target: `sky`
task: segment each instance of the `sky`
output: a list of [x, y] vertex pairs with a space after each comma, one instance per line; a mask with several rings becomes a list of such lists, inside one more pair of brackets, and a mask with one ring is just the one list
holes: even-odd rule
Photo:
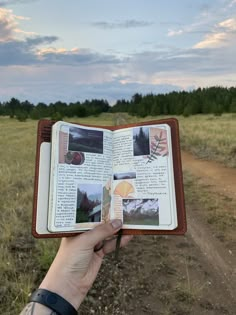
[[23, 100], [28, 100], [34, 103], [43, 102], [48, 104], [59, 100], [67, 102], [83, 101], [87, 99], [107, 99], [112, 106], [118, 99], [130, 99], [136, 92], [144, 94], [151, 93], [167, 93], [171, 91], [190, 90], [200, 87], [219, 86], [236, 86], [236, 0], [183, 0], [179, 1], [173, 0], [69, 0], [0, 0], [0, 102], [6, 101], [13, 97]]

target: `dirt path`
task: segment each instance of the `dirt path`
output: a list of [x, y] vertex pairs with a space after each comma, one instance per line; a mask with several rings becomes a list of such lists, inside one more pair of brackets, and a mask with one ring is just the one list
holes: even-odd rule
[[[192, 207], [189, 207], [188, 220], [188, 230], [193, 239], [214, 269], [226, 289], [231, 296], [235, 298], [236, 286], [236, 258], [235, 253], [230, 252], [218, 241], [214, 237], [206, 224], [204, 224], [200, 214], [192, 210]], [[236, 170], [227, 168], [217, 162], [211, 161], [198, 160], [191, 154], [186, 152], [182, 152], [182, 159], [183, 169], [186, 170], [196, 177], [197, 176], [204, 185], [208, 185], [208, 190], [213, 191], [231, 198], [236, 199]]]
[[228, 168], [224, 167], [222, 164], [212, 161], [198, 160], [191, 154], [187, 152], [182, 152], [182, 158], [183, 168], [191, 172], [194, 176], [202, 178], [202, 181], [206, 184], [210, 185], [216, 191], [220, 193], [228, 196], [232, 198], [236, 199], [236, 169]]

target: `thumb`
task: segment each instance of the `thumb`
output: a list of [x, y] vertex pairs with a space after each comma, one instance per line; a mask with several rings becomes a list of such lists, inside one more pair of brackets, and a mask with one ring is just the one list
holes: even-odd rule
[[93, 229], [87, 232], [83, 233], [80, 237], [80, 239], [83, 239], [83, 243], [82, 241], [83, 247], [95, 247], [95, 245], [116, 233], [122, 226], [122, 221], [118, 219], [114, 219], [109, 222], [99, 225]]

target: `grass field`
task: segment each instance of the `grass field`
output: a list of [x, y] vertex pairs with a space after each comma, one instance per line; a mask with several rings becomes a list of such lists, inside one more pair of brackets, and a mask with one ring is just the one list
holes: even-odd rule
[[[11, 119], [0, 117], [0, 156], [1, 160], [0, 167], [0, 259], [0, 314], [7, 315], [18, 314], [27, 300], [30, 293], [39, 283], [49, 266], [58, 248], [59, 240], [34, 240], [31, 236], [31, 220], [36, 139], [37, 122], [30, 120], [21, 122]], [[181, 143], [183, 148], [192, 152], [202, 158], [217, 160], [227, 165], [236, 167], [235, 157], [236, 153], [235, 139], [236, 131], [236, 116], [228, 114], [217, 117], [207, 115], [187, 118], [180, 117]], [[186, 190], [188, 202], [195, 198], [199, 204], [205, 207], [206, 220], [217, 232], [217, 237], [229, 241], [234, 232], [233, 207], [230, 200], [219, 199], [215, 194], [210, 200], [206, 187], [197, 186], [192, 177], [187, 174], [186, 181], [187, 185], [193, 188]], [[73, 122], [80, 122], [86, 124], [114, 125], [114, 114], [104, 114], [98, 117], [90, 117], [82, 119], [72, 119]], [[137, 122], [142, 119], [121, 114], [127, 122]], [[227, 204], [228, 214], [223, 216], [221, 210]], [[93, 304], [87, 300], [85, 308]], [[156, 117], [146, 117], [145, 120], [152, 120]], [[174, 294], [181, 293], [179, 288]]]
[[[181, 116], [176, 117], [179, 121], [180, 128], [181, 146], [184, 150], [191, 152], [199, 158], [218, 161], [230, 167], [236, 167], [236, 144], [235, 140], [236, 130], [236, 114], [223, 114], [222, 116], [206, 115], [196, 115], [185, 118]], [[125, 114], [123, 114], [126, 119], [127, 117], [127, 122], [135, 122], [166, 118], [166, 116], [160, 116], [156, 117], [150, 116], [143, 118], [132, 117]]]

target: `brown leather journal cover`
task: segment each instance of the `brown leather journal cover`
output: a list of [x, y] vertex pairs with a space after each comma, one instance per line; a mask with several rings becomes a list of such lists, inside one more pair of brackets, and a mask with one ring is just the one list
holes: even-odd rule
[[[175, 230], [150, 230], [128, 229], [123, 229], [122, 234], [133, 234], [139, 235], [146, 234], [173, 235], [182, 235], [186, 232], [187, 228], [186, 215], [185, 208], [184, 195], [182, 171], [181, 157], [180, 153], [179, 132], [178, 120], [174, 118], [168, 118], [170, 119], [165, 119], [138, 123], [115, 126], [113, 126], [83, 125], [85, 126], [98, 127], [111, 130], [115, 130], [130, 127], [141, 126], [155, 124], [168, 124], [171, 128], [172, 147], [175, 188], [177, 210], [178, 226]], [[41, 234], [37, 233], [36, 229], [36, 225], [37, 211], [41, 212], [40, 209], [37, 209], [38, 191], [39, 170], [40, 152], [40, 147], [43, 142], [51, 142], [51, 131], [53, 124], [57, 121], [45, 120], [40, 120], [38, 124], [37, 142], [36, 155], [35, 178], [34, 191], [33, 210], [32, 221], [32, 233], [34, 237], [39, 238], [56, 238], [68, 236], [74, 236], [82, 232], [73, 233], [69, 232], [63, 233], [55, 233]]]

